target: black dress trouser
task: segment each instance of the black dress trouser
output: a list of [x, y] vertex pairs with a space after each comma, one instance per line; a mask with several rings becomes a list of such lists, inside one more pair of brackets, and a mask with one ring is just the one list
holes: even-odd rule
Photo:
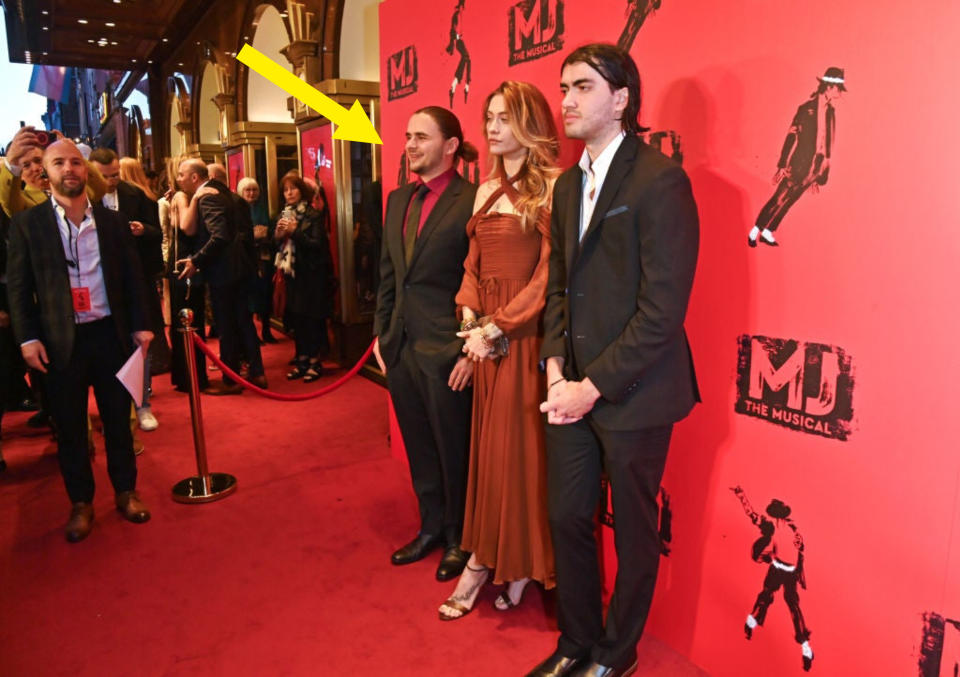
[[[660, 554], [657, 499], [673, 426], [669, 425], [630, 431], [612, 431], [601, 428], [588, 416], [575, 423], [567, 425], [546, 425], [549, 518], [556, 559], [558, 624], [561, 634], [557, 648], [565, 657], [587, 657], [605, 666], [621, 668], [631, 664], [636, 656], [636, 645], [643, 631], [654, 591]], [[618, 565], [614, 589], [605, 624], [602, 613], [601, 585], [595, 527], [600, 494], [601, 472], [605, 469], [609, 478], [615, 527], [615, 543]]]
[[462, 536], [468, 463], [472, 387], [459, 392], [451, 390], [446, 379], [436, 378], [424, 372], [417, 364], [408, 342], [401, 350], [400, 359], [387, 370], [388, 387], [406, 450], [414, 490], [418, 498], [422, 534], [443, 535], [448, 544], [459, 544]]
[[[264, 376], [264, 371], [259, 342], [248, 304], [248, 281], [242, 280], [237, 282], [221, 285], [209, 285], [211, 303], [220, 343], [220, 357], [227, 366], [239, 373], [242, 353], [249, 362], [249, 377]], [[233, 380], [224, 374], [223, 379], [225, 383], [232, 384]]]
[[137, 470], [130, 426], [131, 397], [115, 375], [128, 358], [121, 345], [113, 319], [109, 317], [93, 322], [77, 325], [72, 356], [67, 364], [57, 369], [49, 367], [45, 378], [51, 414], [57, 428], [59, 465], [71, 502], [93, 502], [95, 487], [87, 443], [88, 390], [92, 386], [103, 426], [109, 477], [116, 493], [136, 489]]

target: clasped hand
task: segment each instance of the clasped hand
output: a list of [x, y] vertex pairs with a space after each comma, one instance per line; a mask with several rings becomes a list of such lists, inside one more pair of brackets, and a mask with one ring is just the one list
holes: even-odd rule
[[493, 351], [493, 345], [484, 339], [482, 327], [476, 327], [470, 330], [457, 332], [457, 337], [465, 339], [465, 341], [462, 351], [470, 361], [476, 362], [488, 358]]
[[555, 425], [562, 425], [577, 422], [592, 409], [600, 394], [588, 377], [581, 381], [570, 381], [564, 380], [552, 385], [547, 394], [547, 401], [540, 404], [540, 411], [547, 414], [547, 423]]

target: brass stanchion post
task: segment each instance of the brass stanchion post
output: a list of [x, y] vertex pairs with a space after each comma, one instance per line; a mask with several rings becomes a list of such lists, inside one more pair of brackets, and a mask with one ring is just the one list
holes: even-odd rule
[[173, 501], [184, 503], [198, 503], [211, 502], [226, 497], [237, 490], [237, 481], [234, 476], [223, 473], [212, 473], [208, 471], [201, 407], [198, 376], [196, 371], [195, 350], [193, 339], [196, 330], [192, 325], [194, 314], [191, 309], [185, 308], [178, 313], [182, 327], [178, 330], [183, 336], [185, 356], [190, 385], [189, 395], [195, 452], [199, 476], [186, 478], [175, 485], [172, 490]]

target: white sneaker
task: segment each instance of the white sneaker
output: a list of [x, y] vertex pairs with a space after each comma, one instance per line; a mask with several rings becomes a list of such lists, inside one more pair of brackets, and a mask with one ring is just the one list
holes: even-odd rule
[[137, 415], [140, 429], [147, 432], [155, 430], [158, 426], [158, 421], [149, 409], [145, 408], [137, 411]]

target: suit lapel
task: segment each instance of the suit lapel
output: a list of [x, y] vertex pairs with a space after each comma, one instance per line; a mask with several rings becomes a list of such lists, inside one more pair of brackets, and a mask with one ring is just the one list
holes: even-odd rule
[[392, 223], [388, 223], [387, 246], [392, 255], [394, 266], [402, 271], [405, 276], [406, 270], [403, 242], [403, 231], [406, 212], [412, 195], [415, 189], [415, 184], [408, 184], [400, 189], [401, 190], [395, 203]]
[[589, 226], [582, 239], [582, 243], [586, 243], [598, 227], [604, 216], [611, 206], [620, 186], [628, 174], [636, 155], [639, 142], [635, 136], [629, 135], [623, 139], [620, 147], [615, 154], [605, 178], [593, 212]]
[[60, 231], [52, 202], [53, 198], [50, 198], [50, 204], [40, 212], [41, 217], [36, 225], [35, 241], [38, 251], [45, 251], [53, 283], [62, 290], [60, 293], [54, 292], [49, 298], [62, 301], [69, 310], [66, 314], [72, 317], [72, 306], [69, 274]]
[[455, 203], [461, 192], [463, 181], [459, 176], [455, 176], [448, 187], [440, 197], [428, 216], [426, 221], [415, 242], [414, 248], [409, 267], [413, 268], [428, 239], [438, 226], [446, 213]]
[[565, 207], [564, 216], [565, 257], [567, 270], [570, 271], [579, 249], [579, 232], [583, 185], [583, 172], [578, 166], [571, 177], [573, 184], [570, 188]]

